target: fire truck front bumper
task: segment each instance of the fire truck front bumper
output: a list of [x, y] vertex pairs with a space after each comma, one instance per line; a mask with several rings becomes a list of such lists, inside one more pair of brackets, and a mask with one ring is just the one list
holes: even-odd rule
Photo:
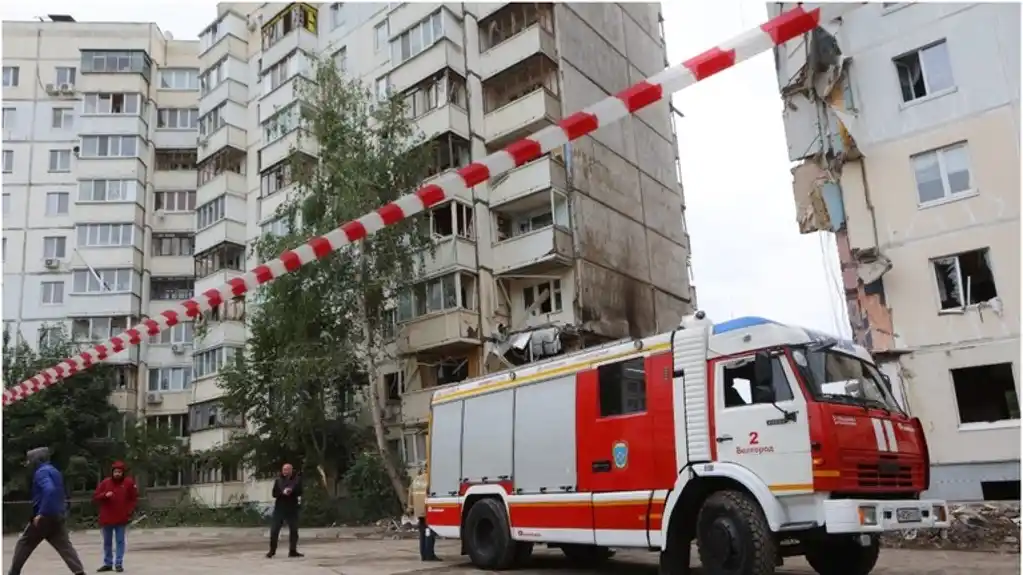
[[823, 501], [826, 531], [831, 534], [877, 533], [888, 531], [927, 528], [948, 528], [950, 524], [947, 503], [941, 500], [884, 500], [843, 499]]

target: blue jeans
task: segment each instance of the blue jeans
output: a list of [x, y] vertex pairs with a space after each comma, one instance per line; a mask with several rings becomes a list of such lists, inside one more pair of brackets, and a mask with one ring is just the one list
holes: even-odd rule
[[[119, 525], [115, 526], [104, 526], [101, 528], [103, 540], [103, 565], [108, 566], [122, 566], [125, 552], [126, 540], [125, 542], [126, 530], [126, 525]], [[116, 546], [116, 557], [115, 559], [112, 547]]]

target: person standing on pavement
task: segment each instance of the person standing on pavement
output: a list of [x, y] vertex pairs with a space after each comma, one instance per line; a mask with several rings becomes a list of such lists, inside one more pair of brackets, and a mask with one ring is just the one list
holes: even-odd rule
[[65, 521], [66, 507], [65, 493], [62, 475], [50, 462], [50, 453], [47, 447], [38, 447], [27, 452], [28, 465], [34, 470], [31, 489], [33, 509], [33, 518], [16, 542], [8, 575], [21, 575], [21, 571], [28, 559], [41, 542], [45, 540], [54, 548], [74, 575], [84, 575], [84, 569], [80, 559], [70, 540]]
[[426, 506], [425, 502], [427, 494], [428, 474], [423, 469], [411, 483], [408, 495], [408, 509], [417, 519], [420, 555], [422, 561], [440, 561], [435, 552], [435, 533], [428, 527], [426, 519]]
[[301, 557], [305, 556], [297, 551], [298, 537], [298, 519], [302, 489], [301, 478], [296, 475], [291, 464], [285, 463], [282, 468], [281, 475], [275, 480], [272, 491], [275, 501], [270, 532], [270, 548], [266, 558], [273, 558], [276, 553], [280, 532], [283, 524], [287, 523], [289, 531], [289, 557]]
[[[93, 496], [93, 501], [99, 505], [99, 523], [101, 527], [103, 542], [103, 564], [97, 572], [122, 571], [126, 542], [126, 528], [135, 509], [138, 499], [138, 488], [132, 477], [127, 476], [124, 463], [118, 460], [113, 464], [111, 476], [103, 479], [98, 485]], [[116, 545], [116, 555], [113, 553]]]

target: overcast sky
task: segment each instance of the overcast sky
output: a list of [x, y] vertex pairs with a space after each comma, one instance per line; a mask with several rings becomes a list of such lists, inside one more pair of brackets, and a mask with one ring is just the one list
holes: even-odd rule
[[[686, 117], [678, 122], [688, 226], [691, 237], [698, 304], [716, 321], [744, 315], [761, 315], [831, 332], [849, 333], [841, 300], [833, 238], [798, 234], [791, 189], [791, 177], [781, 118], [781, 107], [771, 56], [767, 53], [676, 95], [675, 104]], [[33, 2], [5, 1], [0, 9], [3, 20], [28, 20], [48, 14], [70, 14], [80, 21], [153, 21], [179, 39], [193, 39], [215, 16], [216, 0], [154, 0], [146, 1], [102, 0], [86, 3], [70, 0], [44, 0]], [[766, 20], [766, 3], [757, 0], [676, 0], [663, 3], [670, 63], [675, 64]]]

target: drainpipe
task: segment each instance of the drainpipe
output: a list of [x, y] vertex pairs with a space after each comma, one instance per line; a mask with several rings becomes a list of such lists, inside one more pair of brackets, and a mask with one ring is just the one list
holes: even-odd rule
[[[33, 160], [35, 145], [36, 110], [39, 100], [39, 89], [42, 84], [40, 73], [40, 68], [37, 64], [35, 74], [36, 83], [33, 87], [33, 101], [29, 126], [29, 150], [28, 165], [29, 169], [25, 187], [26, 191], [25, 199], [22, 250], [21, 266], [19, 282], [18, 308], [15, 323], [15, 332], [20, 340], [25, 340], [21, 333], [23, 308], [24, 307], [27, 262], [28, 226], [31, 220], [30, 211], [32, 188], [32, 176], [34, 165]], [[36, 52], [37, 62], [41, 52], [41, 43], [42, 29], [36, 29]], [[14, 348], [17, 349], [17, 341]]]

